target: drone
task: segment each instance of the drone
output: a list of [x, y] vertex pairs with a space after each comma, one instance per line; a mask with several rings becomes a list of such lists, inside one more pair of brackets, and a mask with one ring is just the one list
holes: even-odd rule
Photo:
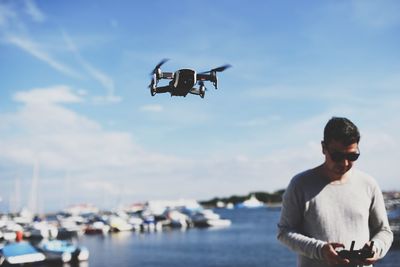
[[[160, 68], [169, 59], [164, 59], [159, 63], [158, 63], [154, 69], [150, 74], [152, 77], [151, 82], [149, 86], [151, 95], [154, 96], [159, 93], [165, 93], [169, 92], [171, 96], [181, 96], [186, 97], [187, 94], [191, 94], [198, 95], [202, 98], [204, 98], [207, 89], [205, 86], [204, 81], [208, 81], [212, 82], [215, 89], [219, 88], [218, 87], [217, 78], [217, 72], [221, 72], [232, 66], [228, 64], [210, 70], [205, 72], [199, 73], [192, 69], [181, 69], [174, 72], [162, 72]], [[168, 85], [164, 86], [158, 86], [158, 82], [162, 79], [167, 79], [171, 80]], [[198, 85], [198, 88], [195, 86]]]

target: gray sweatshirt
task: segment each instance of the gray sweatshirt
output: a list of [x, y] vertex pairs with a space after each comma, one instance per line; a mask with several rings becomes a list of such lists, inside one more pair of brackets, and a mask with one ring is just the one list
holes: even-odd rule
[[298, 253], [298, 266], [316, 267], [329, 266], [323, 259], [321, 248], [326, 242], [336, 242], [343, 243], [346, 249], [350, 249], [351, 241], [355, 240], [355, 249], [361, 249], [368, 240], [373, 240], [376, 252], [381, 259], [388, 251], [393, 240], [393, 233], [391, 232], [381, 190], [373, 178], [362, 172], [353, 168], [346, 182], [341, 184], [332, 184], [327, 177], [320, 176], [315, 169], [308, 170], [295, 176], [291, 181], [283, 197], [281, 216], [278, 226], [278, 239], [292, 250]]

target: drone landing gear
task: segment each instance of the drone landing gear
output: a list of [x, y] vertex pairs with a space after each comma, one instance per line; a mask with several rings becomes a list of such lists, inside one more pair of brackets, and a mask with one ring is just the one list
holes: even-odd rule
[[200, 85], [199, 90], [199, 94], [201, 98], [204, 98], [205, 94], [206, 88], [203, 81], [200, 81], [199, 84]]
[[150, 90], [151, 96], [155, 96], [156, 94], [157, 93], [155, 88], [153, 86]]
[[156, 94], [165, 93], [170, 92], [171, 94], [171, 90], [170, 86], [164, 86], [158, 87], [152, 86], [151, 88], [150, 86], [150, 91], [152, 96], [154, 96]]
[[202, 98], [204, 98], [205, 94], [205, 89], [201, 89], [201, 87], [199, 91], [199, 96]]
[[202, 98], [204, 98], [205, 94], [205, 87], [203, 86], [204, 87], [197, 88], [193, 88], [188, 92], [191, 94], [198, 95]]

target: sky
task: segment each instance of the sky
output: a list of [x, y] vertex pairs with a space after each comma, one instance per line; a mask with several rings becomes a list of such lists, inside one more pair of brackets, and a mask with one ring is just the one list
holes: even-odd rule
[[[343, 116], [352, 120], [361, 130], [360, 157], [355, 166], [372, 175], [383, 190], [400, 190], [397, 165], [400, 159], [400, 1], [270, 1], [208, 0], [164, 1], [92, 0], [82, 1], [0, 0], [0, 211], [14, 211], [29, 205], [37, 211], [57, 210], [72, 204], [89, 203], [104, 208], [150, 200], [196, 199], [200, 200], [246, 194], [255, 191], [273, 192], [284, 188], [295, 174], [321, 164], [324, 159], [320, 144], [326, 122], [333, 116]], [[186, 67], [201, 72], [229, 63], [233, 67], [218, 75], [218, 91], [208, 82], [205, 98], [194, 95], [173, 98], [168, 94], [158, 94], [152, 98], [149, 91], [150, 71], [164, 58], [171, 59], [161, 67], [163, 71], [172, 72]]]

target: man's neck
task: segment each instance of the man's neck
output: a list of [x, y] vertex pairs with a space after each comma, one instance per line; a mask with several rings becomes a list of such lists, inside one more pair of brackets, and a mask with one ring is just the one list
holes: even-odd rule
[[350, 175], [351, 169], [344, 174], [338, 174], [334, 172], [327, 168], [328, 167], [324, 164], [323, 164], [318, 167], [319, 172], [330, 181], [331, 184], [341, 184], [347, 182], [349, 175]]

